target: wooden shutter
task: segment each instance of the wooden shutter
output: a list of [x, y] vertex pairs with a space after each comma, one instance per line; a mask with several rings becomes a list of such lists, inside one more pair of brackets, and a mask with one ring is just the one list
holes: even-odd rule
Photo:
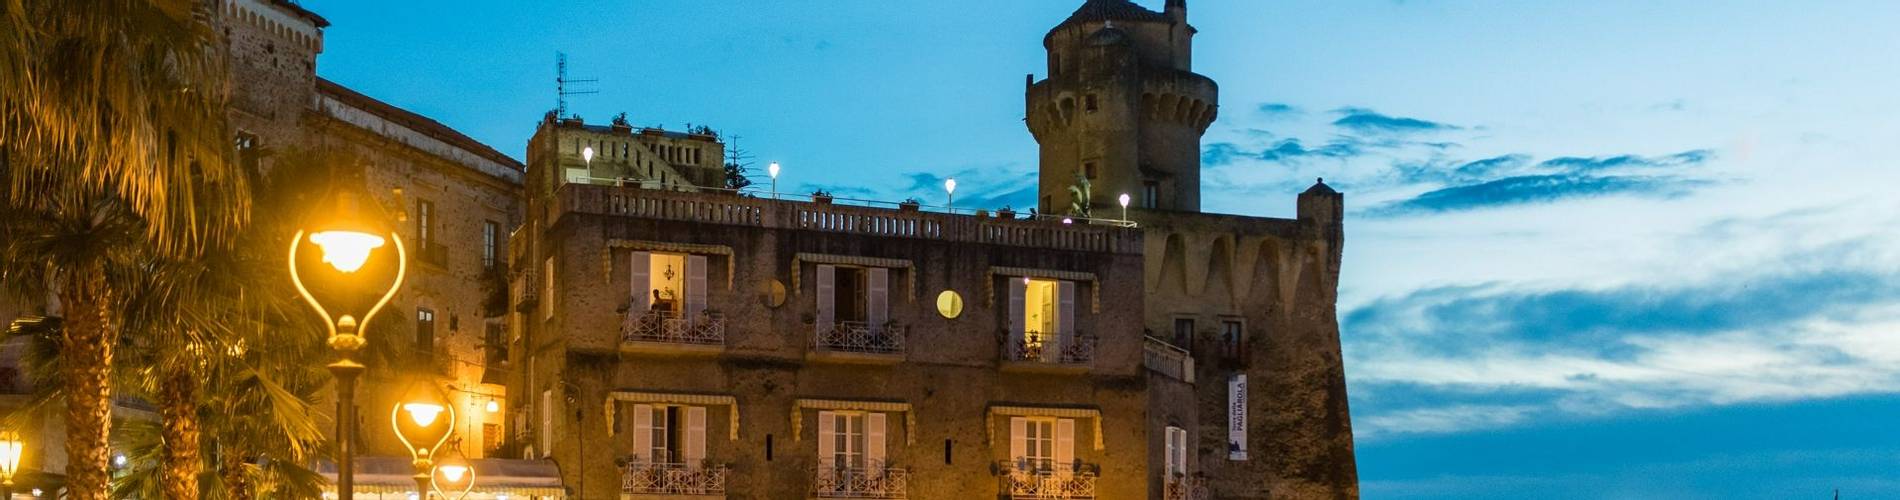
[[1008, 291], [1009, 345], [1005, 346], [1010, 352], [1014, 358], [1023, 346], [1026, 327], [1025, 308], [1026, 283], [1022, 279], [1006, 278]]
[[834, 294], [835, 266], [829, 265], [818, 265], [816, 271], [816, 293], [817, 309], [815, 323], [817, 335], [814, 339], [822, 338], [833, 326], [835, 314], [834, 308], [835, 304]]
[[872, 332], [882, 332], [888, 315], [888, 269], [882, 268], [871, 268], [867, 270], [868, 280], [866, 305], [867, 307], [866, 318]]
[[639, 459], [643, 459], [649, 463], [656, 463], [663, 462], [666, 457], [654, 457], [652, 451], [653, 405], [639, 404], [633, 406], [633, 431], [634, 453]]
[[1027, 457], [1027, 433], [1028, 419], [1023, 417], [1010, 417], [1010, 455], [1009, 459], [1011, 463], [1015, 463]]
[[631, 299], [630, 312], [636, 316], [644, 313], [651, 308], [650, 253], [646, 252], [631, 252], [630, 263], [630, 293]]
[[817, 415], [818, 422], [817, 441], [820, 467], [827, 469], [831, 468], [835, 457], [835, 443], [834, 414], [829, 411], [820, 411]]
[[686, 432], [684, 436], [685, 442], [684, 456], [686, 465], [690, 467], [698, 467], [700, 463], [706, 456], [706, 407], [685, 407]]
[[[1075, 297], [1076, 287], [1074, 281], [1059, 281], [1058, 286], [1058, 306], [1057, 327], [1058, 335], [1055, 335], [1055, 344], [1052, 348], [1046, 349], [1045, 353], [1058, 357], [1064, 346], [1077, 342], [1077, 329], [1075, 323]], [[1050, 358], [1052, 362], [1057, 358]]]
[[1181, 472], [1178, 466], [1177, 460], [1180, 455], [1180, 449], [1183, 443], [1179, 442], [1177, 433], [1179, 429], [1172, 427], [1166, 427], [1164, 434], [1165, 445], [1164, 466], [1164, 480], [1173, 478], [1177, 474]]
[[707, 260], [705, 256], [699, 255], [690, 255], [686, 257], [685, 309], [686, 317], [692, 321], [698, 321], [699, 316], [707, 308]]
[[[864, 453], [866, 469], [878, 469], [884, 466], [886, 447], [886, 414], [874, 412], [866, 415], [865, 419], [866, 425], [864, 434], [865, 444]], [[877, 470], [873, 470], [871, 474], [877, 474]]]
[[1055, 422], [1054, 459], [1056, 466], [1056, 470], [1073, 470], [1074, 458], [1074, 419], [1060, 419]]

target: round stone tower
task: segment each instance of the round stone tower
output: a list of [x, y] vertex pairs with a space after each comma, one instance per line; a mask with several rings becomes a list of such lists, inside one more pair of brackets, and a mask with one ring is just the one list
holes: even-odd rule
[[1065, 214], [1073, 211], [1072, 187], [1087, 179], [1092, 214], [1097, 217], [1117, 217], [1119, 194], [1131, 196], [1131, 207], [1175, 211], [1200, 211], [1200, 138], [1217, 112], [1217, 85], [1210, 78], [1191, 72], [1191, 40], [1196, 30], [1187, 23], [1185, 0], [1168, 0], [1164, 12], [1155, 12], [1126, 0], [1089, 0], [1045, 36], [1048, 78], [1036, 82], [1032, 73], [1027, 79], [1025, 123], [1040, 145], [1039, 207], [1044, 213]]

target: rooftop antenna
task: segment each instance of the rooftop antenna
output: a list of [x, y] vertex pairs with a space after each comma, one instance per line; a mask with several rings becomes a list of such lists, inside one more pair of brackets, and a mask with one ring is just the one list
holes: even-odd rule
[[567, 114], [567, 97], [571, 95], [577, 95], [598, 94], [597, 90], [588, 89], [574, 90], [568, 90], [569, 83], [596, 83], [599, 79], [569, 79], [567, 69], [567, 57], [565, 53], [557, 51], [557, 99], [556, 118], [564, 118]]

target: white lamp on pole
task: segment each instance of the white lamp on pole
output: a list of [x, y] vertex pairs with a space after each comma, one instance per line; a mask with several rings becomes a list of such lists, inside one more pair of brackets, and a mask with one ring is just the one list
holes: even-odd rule
[[774, 162], [769, 163], [767, 170], [772, 182], [772, 197], [777, 200], [778, 194], [776, 186], [776, 181], [781, 169], [779, 162], [774, 161]]
[[951, 178], [946, 180], [944, 185], [948, 196], [947, 209], [950, 213], [954, 213], [954, 191], [957, 184], [955, 179]]
[[1119, 194], [1118, 200], [1122, 211], [1122, 220], [1127, 222], [1127, 209], [1131, 200], [1130, 196], [1126, 193]]

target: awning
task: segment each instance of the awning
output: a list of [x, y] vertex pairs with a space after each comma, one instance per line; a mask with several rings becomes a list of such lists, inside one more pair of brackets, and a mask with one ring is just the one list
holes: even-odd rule
[[[525, 500], [530, 497], [555, 498], [567, 498], [558, 466], [552, 460], [485, 459], [470, 459], [477, 480], [469, 499], [497, 498], [503, 494], [512, 499]], [[384, 495], [413, 493], [415, 488], [411, 459], [403, 457], [357, 457], [353, 474], [355, 479], [354, 492], [357, 499], [379, 499]], [[324, 486], [325, 498], [334, 498], [337, 471], [333, 463], [326, 461], [318, 463], [318, 471], [329, 483]]]

